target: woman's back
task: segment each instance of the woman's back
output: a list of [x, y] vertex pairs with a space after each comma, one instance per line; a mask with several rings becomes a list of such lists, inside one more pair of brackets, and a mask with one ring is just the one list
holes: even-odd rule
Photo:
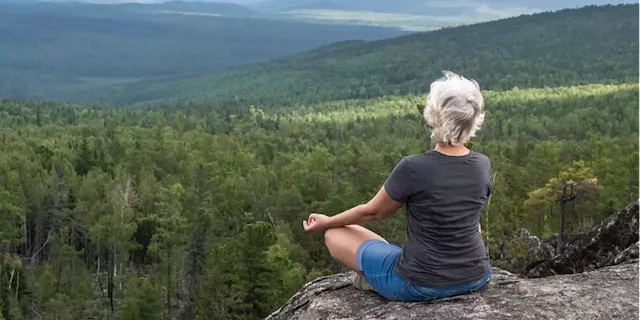
[[[394, 169], [384, 185], [368, 203], [357, 206], [331, 217], [313, 212], [302, 224], [306, 231], [326, 230], [323, 238], [331, 256], [360, 274], [353, 280], [356, 287], [364, 289], [372, 288], [387, 299], [403, 301], [424, 301], [468, 293], [483, 287], [489, 282], [492, 274], [488, 257], [479, 229], [479, 214], [490, 193], [490, 162], [486, 156], [469, 150], [465, 146], [480, 128], [484, 120], [484, 100], [478, 83], [451, 72], [445, 72], [444, 77], [432, 83], [423, 113], [436, 148], [423, 154], [403, 158]], [[383, 237], [363, 227], [365, 223], [382, 220], [397, 211], [403, 204], [407, 209], [406, 239], [404, 249], [387, 242]]]
[[413, 284], [425, 286], [449, 286], [482, 278], [490, 269], [488, 256], [478, 228], [480, 212], [490, 193], [490, 162], [486, 156], [472, 151], [464, 156], [451, 156], [432, 150], [423, 154], [406, 157], [398, 164], [385, 183], [385, 188], [390, 197], [397, 201], [406, 203], [407, 219], [406, 241], [403, 249], [395, 264], [395, 269], [400, 277]]

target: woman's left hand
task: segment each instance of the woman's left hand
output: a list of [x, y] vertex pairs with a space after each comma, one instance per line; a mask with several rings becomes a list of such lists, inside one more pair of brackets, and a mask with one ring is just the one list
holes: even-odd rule
[[329, 228], [329, 223], [330, 217], [322, 214], [311, 213], [307, 220], [303, 221], [303, 227], [305, 231], [324, 231]]

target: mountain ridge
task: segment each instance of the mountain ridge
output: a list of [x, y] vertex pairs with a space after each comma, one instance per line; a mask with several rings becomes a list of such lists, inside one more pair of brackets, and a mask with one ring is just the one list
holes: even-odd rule
[[254, 18], [252, 14], [234, 4], [197, 4], [181, 2], [154, 5], [142, 4], [104, 5], [81, 3], [50, 3], [10, 4], [2, 2], [0, 6], [0, 96], [17, 99], [71, 101], [79, 94], [116, 83], [127, 84], [142, 80], [197, 76], [232, 66], [270, 60], [342, 40], [357, 38], [364, 39], [385, 38], [407, 33], [389, 28], [345, 25], [341, 26], [325, 25], [282, 19]]
[[[475, 9], [500, 11], [504, 10], [517, 13], [536, 12], [578, 7], [590, 5], [600, 5], [629, 3], [629, 1], [619, 0], [573, 0], [560, 2], [551, 0], [537, 1], [518, 0], [514, 1], [508, 0], [453, 1], [441, 0], [426, 1], [400, 0], [393, 1], [379, 0], [344, 0], [339, 3], [355, 10], [389, 13], [422, 14], [426, 15], [445, 14], [467, 9]], [[266, 0], [249, 5], [257, 9], [268, 11], [279, 11], [293, 7], [308, 5], [318, 1], [319, 0]]]
[[283, 9], [282, 11], [302, 10], [311, 9], [322, 9], [337, 10], [352, 11], [357, 9], [337, 2], [329, 1], [317, 1], [311, 3], [298, 5], [291, 7]]
[[[506, 18], [501, 20], [407, 35], [391, 39], [363, 42], [345, 41], [266, 63], [234, 68], [211, 75], [171, 82], [135, 83], [129, 85], [109, 87], [109, 94], [122, 97], [116, 104], [155, 104], [206, 101], [219, 103], [260, 104], [302, 104], [320, 101], [375, 97], [388, 94], [408, 94], [428, 91], [426, 85], [441, 74], [442, 70], [449, 69], [477, 79], [483, 87], [491, 89], [509, 89], [515, 87], [536, 87], [598, 83], [616, 83], [636, 81], [638, 65], [637, 53], [638, 5], [594, 6]], [[158, 98], [142, 101], [126, 97], [141, 92]]]

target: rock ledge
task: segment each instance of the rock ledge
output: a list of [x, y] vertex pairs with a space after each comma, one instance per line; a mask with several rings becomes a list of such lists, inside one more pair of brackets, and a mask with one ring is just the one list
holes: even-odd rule
[[638, 217], [639, 205], [635, 200], [624, 209], [597, 223], [583, 234], [569, 236], [561, 253], [555, 252], [555, 239], [540, 240], [524, 229], [518, 235], [525, 252], [524, 258], [512, 263], [506, 261], [500, 266], [521, 274], [524, 278], [499, 268], [492, 269], [494, 275], [488, 287], [477, 293], [422, 303], [405, 303], [389, 301], [375, 293], [356, 289], [350, 283], [351, 273], [338, 274], [317, 279], [307, 284], [282, 307], [269, 316], [266, 320], [326, 320], [349, 319], [379, 320], [406, 319], [438, 319], [442, 320], [465, 319], [511, 320], [515, 319], [586, 320], [614, 319], [625, 320], [638, 319], [639, 310], [638, 303]]
[[351, 273], [343, 273], [317, 279], [307, 284], [282, 307], [269, 316], [266, 320], [316, 320], [361, 319], [381, 320], [402, 319], [490, 319], [494, 320], [533, 319], [593, 320], [600, 319], [638, 319], [638, 266], [636, 262], [607, 267], [590, 272], [533, 279], [525, 279], [498, 268], [493, 268], [494, 276], [487, 288], [477, 293], [423, 303], [405, 303], [389, 301], [372, 292], [362, 291], [354, 288], [349, 281]]

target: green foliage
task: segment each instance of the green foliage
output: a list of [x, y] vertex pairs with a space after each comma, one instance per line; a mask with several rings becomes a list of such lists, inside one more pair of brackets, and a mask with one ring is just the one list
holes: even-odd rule
[[[70, 319], [156, 319], [160, 318], [207, 319], [261, 319], [283, 303], [306, 281], [339, 270], [325, 250], [321, 234], [306, 234], [300, 223], [311, 211], [333, 215], [370, 199], [402, 156], [430, 149], [429, 133], [416, 105], [424, 96], [391, 96], [378, 99], [325, 102], [306, 107], [261, 109], [257, 107], [218, 109], [208, 103], [177, 110], [154, 109], [144, 110], [101, 109], [74, 105], [0, 100], [0, 206], [3, 258], [0, 274], [1, 315], [6, 319], [39, 318], [37, 314]], [[592, 85], [576, 87], [485, 92], [487, 120], [471, 147], [488, 155], [492, 162], [493, 191], [481, 218], [482, 232], [489, 245], [495, 245], [520, 226], [527, 226], [540, 237], [557, 231], [557, 209], [548, 214], [565, 181], [588, 182], [597, 177], [597, 188], [589, 188], [568, 208], [567, 232], [576, 232], [638, 197], [638, 85]], [[405, 228], [402, 214], [369, 226], [391, 242], [402, 245]]]
[[20, 212], [20, 208], [14, 204], [14, 201], [11, 193], [0, 186], [0, 231], [0, 246], [3, 248], [21, 243], [24, 237], [24, 217]]
[[147, 278], [139, 277], [133, 277], [128, 280], [127, 289], [127, 296], [121, 303], [121, 308], [116, 319], [123, 320], [163, 320], [163, 310], [159, 288], [153, 285]]
[[[305, 270], [301, 264], [292, 262], [288, 252], [276, 243], [277, 239], [275, 231], [272, 226], [264, 222], [256, 222], [245, 226], [240, 234], [234, 239], [226, 239], [224, 243], [214, 247], [209, 263], [210, 267], [206, 276], [206, 283], [201, 294], [201, 299], [207, 299], [207, 303], [200, 303], [208, 306], [200, 310], [200, 318], [235, 319], [261, 319], [290, 296], [291, 292], [302, 283]], [[221, 294], [228, 296], [228, 300], [219, 302], [211, 301], [211, 297]], [[280, 269], [284, 267], [292, 267], [295, 269]]]
[[274, 244], [267, 250], [267, 258], [269, 266], [277, 275], [273, 278], [278, 279], [278, 283], [274, 284], [274, 288], [278, 289], [281, 297], [285, 297], [290, 296], [298, 290], [300, 284], [305, 282], [305, 275], [306, 271], [303, 265], [300, 263], [293, 261], [290, 256], [290, 252], [285, 248], [278, 244]]
[[[569, 200], [573, 206], [574, 211], [579, 212], [578, 222], [579, 230], [583, 227], [588, 226], [592, 220], [598, 216], [595, 204], [598, 202], [599, 190], [598, 179], [594, 174], [593, 170], [585, 165], [584, 160], [573, 162], [573, 165], [565, 168], [555, 177], [551, 178], [543, 187], [530, 191], [527, 199], [524, 203], [534, 217], [536, 216], [543, 221], [537, 226], [541, 226], [545, 229], [537, 229], [538, 233], [548, 236], [553, 232], [547, 228], [551, 225], [546, 221], [552, 218], [548, 213], [553, 213], [553, 207], [564, 198], [571, 196], [575, 196], [575, 200]], [[586, 219], [589, 223], [580, 223]]]
[[69, 309], [69, 304], [68, 296], [64, 294], [57, 293], [44, 304], [43, 309], [44, 319], [49, 320], [72, 320], [73, 317]]
[[188, 222], [182, 213], [183, 207], [181, 200], [185, 191], [183, 186], [179, 183], [175, 183], [167, 188], [162, 188], [155, 205], [159, 214], [150, 216], [150, 218], [156, 226], [151, 245], [149, 247], [149, 253], [153, 253], [159, 256], [162, 262], [163, 275], [165, 275], [167, 302], [166, 308], [169, 315], [171, 314], [172, 300], [174, 296], [173, 286], [175, 281], [174, 277], [175, 269], [175, 263], [186, 243]]
[[528, 248], [526, 244], [522, 239], [517, 237], [512, 237], [514, 238], [509, 239], [507, 243], [507, 247], [508, 249], [506, 253], [506, 258], [511, 264], [516, 265], [520, 265], [527, 262], [528, 255], [527, 248]]

